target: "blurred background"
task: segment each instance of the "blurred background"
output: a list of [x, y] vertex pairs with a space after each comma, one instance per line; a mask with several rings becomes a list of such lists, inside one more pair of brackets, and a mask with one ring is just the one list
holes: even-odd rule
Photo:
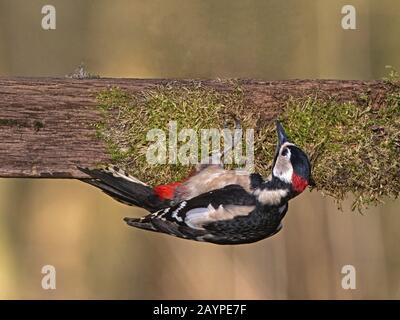
[[[350, 211], [351, 197], [345, 202], [343, 212], [339, 211], [333, 201], [316, 192], [308, 192], [292, 201], [282, 232], [271, 238], [251, 245], [221, 246], [191, 242], [128, 228], [122, 220], [123, 216], [140, 216], [145, 211], [123, 206], [92, 187], [73, 180], [0, 179], [0, 298], [45, 299], [158, 299], [188, 298], [194, 299], [400, 299], [400, 200], [390, 200], [361, 214]], [[238, 77], [268, 79], [315, 78], [356, 79], [378, 79], [386, 74], [385, 64], [400, 69], [399, 41], [400, 17], [400, 2], [396, 0], [335, 0], [243, 0], [239, 1], [219, 0], [153, 0], [147, 1], [61, 0], [0, 0], [0, 76], [64, 76], [84, 62], [90, 71], [105, 77], [174, 78], [178, 77], [193, 78]], [[44, 31], [41, 27], [41, 7], [47, 4], [54, 5], [57, 11], [57, 30]], [[353, 4], [357, 11], [357, 30], [341, 29], [341, 7], [347, 4]], [[342, 266], [349, 264], [357, 268], [356, 290], [345, 290], [341, 288]], [[49, 264], [55, 266], [57, 273], [57, 290], [43, 290], [41, 268]]]

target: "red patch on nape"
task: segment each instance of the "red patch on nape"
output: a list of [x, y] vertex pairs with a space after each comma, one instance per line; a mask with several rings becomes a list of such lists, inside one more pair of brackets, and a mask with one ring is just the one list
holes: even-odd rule
[[293, 188], [296, 192], [301, 193], [308, 185], [308, 181], [302, 177], [293, 173], [292, 178], [292, 184]]
[[153, 188], [154, 193], [161, 199], [166, 200], [172, 200], [174, 197], [175, 191], [177, 187], [182, 183], [180, 182], [175, 182], [173, 183], [162, 185], [157, 186]]

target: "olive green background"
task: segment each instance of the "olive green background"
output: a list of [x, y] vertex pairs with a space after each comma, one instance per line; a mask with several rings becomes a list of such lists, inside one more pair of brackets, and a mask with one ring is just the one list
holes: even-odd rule
[[[122, 217], [144, 214], [143, 210], [122, 206], [93, 188], [77, 181], [62, 180], [0, 179], [0, 298], [77, 299], [111, 298], [140, 299], [160, 298], [279, 299], [339, 298], [343, 299], [400, 298], [400, 223], [399, 200], [393, 200], [360, 214], [348, 210], [351, 199], [344, 204], [344, 212], [338, 211], [333, 201], [316, 192], [307, 191], [292, 202], [282, 231], [274, 237], [255, 244], [232, 247], [191, 242], [129, 228], [122, 222]], [[364, 0], [338, 1], [322, 0], [244, 0], [238, 1], [218, 0], [114, 1], [0, 0], [0, 76], [65, 76], [84, 61], [90, 71], [106, 77], [198, 78], [237, 77], [267, 79], [313, 78], [358, 79], [378, 79], [386, 74], [385, 64], [400, 68], [400, 2], [396, 0], [370, 1]], [[55, 5], [57, 12], [57, 30], [44, 31], [41, 27], [41, 7], [46, 4]], [[342, 30], [341, 25], [341, 7], [346, 4], [355, 5], [357, 12], [357, 30]], [[41, 287], [41, 267], [48, 264], [55, 265], [57, 272], [57, 289], [45, 291]], [[357, 290], [343, 290], [341, 286], [341, 267], [348, 264], [354, 265], [357, 272]]]

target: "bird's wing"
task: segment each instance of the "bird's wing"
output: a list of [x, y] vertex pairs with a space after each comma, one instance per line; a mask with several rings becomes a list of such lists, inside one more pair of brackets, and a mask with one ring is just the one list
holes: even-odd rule
[[142, 218], [124, 218], [129, 225], [149, 230], [162, 232], [184, 238], [196, 239], [200, 238], [208, 234], [207, 225], [214, 222], [230, 220], [240, 216], [246, 216], [256, 208], [256, 199], [239, 185], [230, 185], [220, 189], [214, 190], [203, 194], [189, 200], [180, 202], [174, 206], [159, 211]]
[[175, 200], [181, 201], [190, 199], [213, 190], [221, 189], [229, 185], [239, 185], [250, 193], [252, 188], [253, 174], [244, 171], [230, 170], [226, 170], [217, 166], [213, 165], [193, 175], [179, 185], [175, 191]]

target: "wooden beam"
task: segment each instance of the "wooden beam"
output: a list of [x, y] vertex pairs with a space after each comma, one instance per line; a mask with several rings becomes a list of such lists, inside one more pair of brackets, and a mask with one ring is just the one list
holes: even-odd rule
[[[148, 79], [112, 79], [108, 78], [96, 79], [38, 78], [0, 78], [0, 177], [81, 178], [85, 177], [75, 166], [92, 166], [100, 162], [105, 162], [109, 160], [104, 143], [96, 138], [93, 124], [100, 120], [96, 105], [96, 97], [99, 92], [109, 87], [118, 87], [133, 93], [152, 88], [159, 85], [173, 82], [184, 85], [194, 80]], [[340, 101], [357, 101], [362, 93], [368, 92], [373, 101], [379, 101], [387, 89], [384, 83], [379, 81], [302, 80], [274, 81], [239, 80], [240, 85], [246, 91], [246, 99], [260, 108], [276, 110], [276, 106], [283, 106], [289, 96], [299, 97], [319, 93], [320, 97], [330, 97]], [[232, 90], [232, 86], [227, 81], [203, 80], [202, 85], [220, 91]]]

